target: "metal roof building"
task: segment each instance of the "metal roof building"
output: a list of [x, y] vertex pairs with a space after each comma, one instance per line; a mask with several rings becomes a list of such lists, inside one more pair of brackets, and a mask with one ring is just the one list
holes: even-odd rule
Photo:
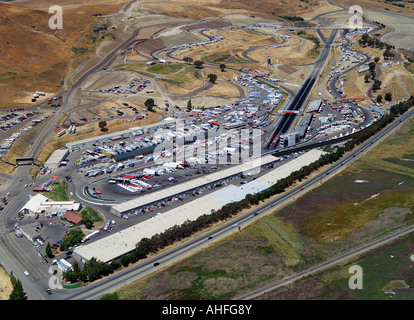
[[243, 174], [248, 174], [247, 171], [273, 164], [279, 162], [281, 159], [271, 155], [266, 156], [250, 162], [238, 165], [233, 165], [226, 169], [222, 170], [191, 180], [187, 182], [144, 195], [138, 195], [135, 199], [120, 203], [113, 206], [110, 211], [113, 214], [119, 217], [133, 213], [136, 210], [140, 210], [154, 204], [159, 204], [163, 201], [176, 196], [183, 196], [188, 193], [192, 193], [203, 187], [209, 187], [218, 185], [223, 182], [228, 182], [231, 178], [239, 176]]
[[314, 112], [318, 111], [322, 103], [322, 100], [320, 99], [318, 100], [314, 100], [310, 101], [306, 109], [306, 112]]
[[60, 162], [65, 160], [69, 153], [69, 150], [65, 149], [57, 149], [59, 150], [55, 150], [51, 156], [49, 158], [44, 165], [46, 168], [55, 169], [59, 167], [60, 163]]
[[40, 223], [38, 222], [33, 222], [31, 223], [26, 225], [20, 226], [20, 230], [23, 234], [29, 241], [33, 241], [42, 237], [40, 231], [42, 227]]
[[93, 242], [93, 243], [75, 248], [73, 255], [77, 259], [83, 261], [88, 261], [93, 257], [104, 262], [108, 262], [121, 256], [135, 249], [135, 245], [143, 238], [151, 238], [153, 235], [161, 233], [175, 225], [180, 225], [188, 220], [192, 221], [205, 214], [210, 214], [212, 210], [219, 210], [226, 204], [235, 201], [242, 200], [248, 193], [253, 194], [265, 190], [273, 185], [279, 180], [287, 176], [292, 172], [298, 170], [302, 167], [311, 163], [318, 159], [325, 152], [317, 150], [311, 150], [305, 154], [296, 158], [281, 166], [272, 170], [251, 182], [241, 186], [230, 185], [219, 190], [198, 198], [166, 212], [155, 216], [142, 222]]

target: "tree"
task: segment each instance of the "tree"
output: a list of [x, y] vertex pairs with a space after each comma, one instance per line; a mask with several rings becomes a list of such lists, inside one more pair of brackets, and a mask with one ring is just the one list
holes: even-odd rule
[[93, 225], [93, 221], [89, 215], [82, 213], [81, 214], [83, 223], [84, 223], [86, 228], [88, 229], [92, 229]]
[[11, 272], [10, 277], [11, 282], [13, 286], [13, 289], [9, 297], [9, 300], [24, 300], [25, 296], [24, 290], [23, 289], [22, 284], [20, 280], [14, 276], [13, 272]]
[[220, 64], [221, 73], [222, 72], [224, 72], [226, 67], [226, 65], [224, 64]]
[[375, 63], [377, 63], [381, 60], [380, 59], [379, 57], [375, 57], [374, 59]]
[[213, 74], [209, 74], [207, 77], [211, 83], [215, 84], [215, 82], [217, 79], [217, 75]]
[[376, 101], [377, 103], [381, 103], [382, 101], [382, 95], [378, 95], [376, 99]]
[[394, 58], [394, 55], [388, 47], [384, 52], [383, 55], [385, 60], [388, 60], [390, 58]]
[[193, 60], [191, 57], [190, 57], [184, 57], [183, 60], [184, 61], [188, 64], [189, 64], [194, 61]]
[[392, 93], [388, 92], [384, 95], [386, 96], [383, 98], [387, 101], [392, 101]]
[[375, 62], [371, 62], [368, 64], [370, 71], [374, 71], [375, 69], [376, 63]]
[[104, 132], [108, 130], [106, 127], [107, 126], [107, 122], [105, 121], [100, 121], [98, 124], [99, 127], [102, 132]]
[[368, 83], [370, 78], [371, 77], [369, 73], [367, 73], [364, 75], [364, 79], [365, 83]]
[[374, 91], [379, 90], [381, 87], [382, 82], [379, 80], [375, 80], [372, 88], [373, 88]]
[[155, 104], [154, 100], [151, 98], [147, 99], [144, 103], [144, 104], [146, 107], [148, 111], [152, 111]]
[[46, 256], [49, 258], [52, 258], [53, 256], [53, 255], [50, 244], [48, 241], [46, 248], [45, 249]]
[[60, 245], [60, 249], [63, 250], [67, 250], [67, 248], [71, 247], [76, 244], [80, 243], [84, 235], [82, 231], [79, 227], [74, 227], [76, 228], [71, 229], [70, 234], [67, 236], [63, 237], [62, 242]]
[[204, 62], [199, 60], [196, 60], [194, 63], [194, 64], [197, 68], [201, 69], [203, 64], [204, 64]]
[[187, 110], [190, 111], [191, 111], [193, 107], [192, 106], [191, 100], [192, 99], [188, 100], [187, 105]]

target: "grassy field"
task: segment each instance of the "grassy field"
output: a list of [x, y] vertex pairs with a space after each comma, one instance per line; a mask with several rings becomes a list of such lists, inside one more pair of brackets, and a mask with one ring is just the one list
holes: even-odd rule
[[134, 71], [146, 76], [152, 77], [157, 76], [161, 76], [159, 83], [166, 92], [175, 93], [186, 93], [197, 88], [202, 86], [204, 82], [199, 75], [200, 70], [191, 65], [181, 64], [159, 64], [151, 66], [147, 66], [140, 64], [130, 64], [126, 65], [116, 67], [122, 70]]
[[187, 66], [186, 64], [180, 63], [167, 63], [165, 64], [148, 65], [138, 64], [129, 64], [116, 66], [116, 69], [121, 70], [128, 70], [138, 72], [145, 72], [146, 74], [151, 73], [157, 75], [167, 75], [179, 72], [179, 71]]
[[[412, 300], [414, 297], [414, 276], [412, 269], [414, 266], [414, 261], [410, 258], [414, 253], [414, 236], [409, 236], [405, 238], [389, 244], [381, 250], [377, 250], [324, 273], [320, 277], [320, 281], [324, 283], [324, 289], [318, 299], [335, 299], [339, 298], [357, 300]], [[358, 265], [362, 267], [363, 276], [362, 280], [362, 289], [351, 290], [348, 284], [350, 276], [349, 267], [353, 265]]]
[[269, 217], [265, 222], [249, 227], [234, 235], [225, 241], [219, 241], [211, 245], [206, 249], [187, 259], [139, 283], [126, 286], [119, 294], [120, 299], [228, 299], [239, 292], [253, 287], [258, 284], [263, 284], [267, 281], [278, 279], [284, 273], [283, 268], [285, 261], [289, 264], [296, 264], [300, 255], [301, 248], [295, 242], [299, 236], [291, 226], [285, 224], [276, 217]]
[[43, 193], [44, 196], [54, 201], [69, 201], [70, 199], [68, 195], [67, 194], [67, 185], [66, 181], [55, 181], [54, 183], [49, 186], [52, 190], [52, 191], [47, 192]]

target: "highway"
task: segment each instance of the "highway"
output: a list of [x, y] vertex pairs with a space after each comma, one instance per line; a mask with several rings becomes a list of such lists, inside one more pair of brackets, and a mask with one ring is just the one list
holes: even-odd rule
[[[176, 262], [186, 256], [193, 253], [214, 241], [237, 231], [237, 227], [232, 227], [235, 223], [238, 226], [243, 227], [264, 215], [277, 209], [304, 194], [307, 190], [322, 184], [324, 180], [328, 179], [359, 158], [414, 115], [414, 108], [405, 114], [399, 117], [380, 132], [350, 152], [338, 161], [302, 183], [269, 202], [210, 231], [165, 252], [135, 265], [81, 289], [72, 290], [65, 299], [92, 299], [100, 296], [108, 292], [119, 288], [130, 282], [138, 279], [170, 263]], [[352, 250], [347, 255], [353, 256], [379, 246], [386, 242], [408, 233], [414, 231], [414, 227], [402, 230], [393, 234], [388, 237], [377, 240], [363, 247]], [[280, 286], [280, 282], [276, 282], [256, 290], [251, 293], [239, 298], [246, 299], [259, 295], [272, 289], [273, 285]], [[328, 261], [307, 271], [308, 272], [316, 272], [327, 268], [335, 263], [335, 259], [339, 262], [343, 259], [347, 259], [345, 255], [336, 258]], [[287, 284], [306, 275], [306, 270], [297, 274], [297, 279], [293, 276], [285, 280]], [[160, 262], [159, 266], [154, 267], [154, 262]]]

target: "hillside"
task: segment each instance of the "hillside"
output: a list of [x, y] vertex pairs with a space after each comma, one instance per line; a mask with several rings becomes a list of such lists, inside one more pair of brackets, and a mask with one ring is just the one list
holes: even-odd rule
[[213, 16], [221, 17], [231, 15], [238, 15], [243, 16], [267, 18], [271, 19], [286, 15], [298, 15], [312, 11], [312, 6], [316, 5], [318, 1], [312, 0], [292, 0], [288, 2], [283, 0], [231, 0], [227, 1], [215, 0], [198, 0], [194, 1], [186, 0], [172, 0], [168, 1], [163, 1], [161, 6], [159, 2], [147, 2], [143, 4], [143, 8], [152, 12], [164, 14], [175, 17], [197, 19]]
[[[20, 96], [20, 92], [27, 90], [32, 93], [35, 89], [48, 92], [56, 90], [61, 81], [68, 62], [73, 53], [71, 50], [72, 46], [77, 46], [81, 42], [83, 30], [93, 21], [91, 17], [82, 16], [65, 12], [63, 30], [51, 30], [48, 25], [49, 19], [52, 15], [44, 11], [30, 9], [14, 4], [0, 2], [0, 31], [1, 35], [0, 48], [0, 88], [3, 93], [0, 98], [0, 107], [9, 108], [11, 102]], [[32, 87], [36, 83], [36, 88]]]
[[51, 14], [47, 13], [51, 1], [41, 1], [23, 0], [10, 2], [0, 2], [0, 31], [1, 35], [0, 44], [0, 89], [3, 93], [0, 97], [0, 108], [5, 109], [23, 106], [20, 102], [22, 97], [32, 93], [37, 90], [53, 93], [59, 91], [66, 72], [70, 71], [89, 56], [93, 55], [93, 50], [85, 54], [75, 54], [72, 50], [73, 46], [79, 47], [84, 46], [91, 48], [91, 45], [84, 36], [94, 21], [100, 20], [94, 14], [106, 14], [119, 11], [128, 0], [100, 2], [99, 7], [97, 1], [71, 1], [69, 6], [65, 1], [56, 1], [52, 4], [63, 5], [63, 30], [51, 30], [48, 25]]
[[414, 3], [409, 0], [361, 0], [356, 3], [355, 1], [351, 0], [330, 0], [335, 5], [340, 6], [346, 8], [350, 7], [352, 5], [359, 5], [363, 10], [366, 9], [382, 11], [387, 11], [401, 13], [408, 15], [414, 15]]
[[[77, 65], [92, 55], [94, 50], [80, 54], [74, 54], [72, 46], [95, 48], [98, 44], [89, 42], [85, 36], [93, 22], [103, 18], [95, 16], [118, 12], [121, 8], [130, 2], [129, 0], [90, 0], [86, 1], [76, 0], [69, 2], [62, 0], [55, 0], [53, 4], [62, 6], [64, 11], [64, 30], [50, 30], [48, 26], [49, 19], [52, 15], [48, 13], [48, 8], [52, 3], [48, 0], [18, 0], [10, 2], [0, 2], [0, 30], [1, 34], [0, 45], [0, 89], [3, 93], [0, 97], [0, 109], [25, 106], [22, 99], [37, 90], [53, 93], [59, 91], [66, 73], [73, 71]], [[167, 0], [161, 1], [151, 0], [139, 3], [139, 11], [151, 14], [163, 14], [173, 17], [195, 19], [202, 19], [213, 16], [233, 19], [250, 17], [272, 19], [277, 19], [282, 16], [303, 16], [308, 20], [321, 12], [331, 11], [334, 7], [325, 1], [307, 0], [227, 0]], [[398, 12], [404, 9], [383, 0], [366, 0], [360, 5], [364, 8], [381, 8], [385, 10]], [[333, 0], [334, 4], [347, 8], [351, 0]], [[403, 1], [406, 8], [405, 13], [412, 14], [414, 4]], [[134, 6], [128, 6], [128, 11]]]

